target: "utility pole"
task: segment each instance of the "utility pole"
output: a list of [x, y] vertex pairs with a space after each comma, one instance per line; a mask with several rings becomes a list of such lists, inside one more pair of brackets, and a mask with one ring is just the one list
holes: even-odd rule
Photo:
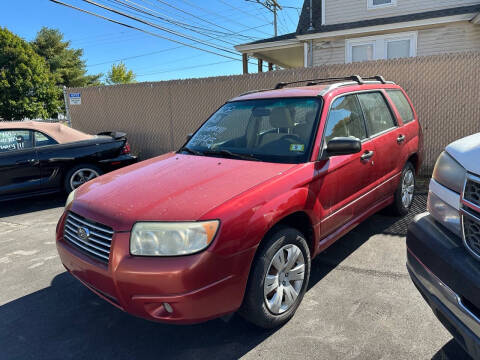
[[274, 24], [274, 37], [278, 36], [277, 19], [277, 14], [278, 10], [282, 10], [282, 6], [280, 6], [276, 0], [245, 0], [247, 1], [257, 3], [263, 6], [267, 9], [273, 13], [274, 17], [273, 26]]

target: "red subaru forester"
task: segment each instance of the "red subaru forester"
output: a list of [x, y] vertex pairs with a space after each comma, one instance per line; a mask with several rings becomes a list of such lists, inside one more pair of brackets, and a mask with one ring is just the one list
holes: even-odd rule
[[242, 316], [261, 327], [269, 328], [281, 325], [292, 317], [304, 296], [309, 280], [311, 259], [369, 216], [387, 206], [399, 215], [406, 215], [412, 203], [415, 183], [414, 176], [422, 161], [422, 136], [416, 113], [406, 93], [398, 86], [378, 76], [369, 79], [353, 76], [348, 78], [309, 80], [307, 86], [295, 87], [280, 82], [275, 89], [247, 93], [228, 102], [219, 109], [197, 130], [180, 150], [151, 159], [100, 177], [83, 185], [70, 195], [57, 229], [57, 247], [62, 261], [67, 270], [91, 290], [115, 306], [136, 316], [169, 323], [197, 323], [238, 311]]

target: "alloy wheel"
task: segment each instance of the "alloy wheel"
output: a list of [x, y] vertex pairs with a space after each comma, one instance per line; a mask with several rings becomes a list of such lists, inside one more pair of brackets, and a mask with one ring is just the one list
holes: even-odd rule
[[303, 253], [297, 245], [289, 244], [282, 247], [274, 256], [270, 264], [264, 280], [264, 299], [269, 311], [276, 315], [281, 314], [290, 309], [295, 303], [302, 288], [305, 272], [305, 262]]
[[414, 194], [414, 188], [415, 184], [414, 177], [412, 170], [408, 169], [404, 174], [403, 178], [402, 179], [402, 193], [401, 191], [402, 202], [403, 206], [407, 209], [409, 208], [412, 202]]
[[70, 185], [72, 189], [76, 189], [77, 188], [81, 185], [99, 176], [98, 172], [92, 169], [87, 168], [83, 168], [78, 170], [73, 173], [70, 179]]

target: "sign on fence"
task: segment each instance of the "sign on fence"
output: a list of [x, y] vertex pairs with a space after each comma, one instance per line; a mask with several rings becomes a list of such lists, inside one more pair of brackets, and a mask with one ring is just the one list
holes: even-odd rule
[[69, 96], [70, 102], [69, 100], [70, 105], [81, 105], [81, 93], [70, 93]]

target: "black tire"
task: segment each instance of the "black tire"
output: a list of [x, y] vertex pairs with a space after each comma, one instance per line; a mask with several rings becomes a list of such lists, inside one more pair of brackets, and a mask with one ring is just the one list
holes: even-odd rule
[[414, 191], [411, 195], [413, 196], [406, 207], [402, 199], [402, 195], [403, 195], [402, 191], [405, 179], [409, 172], [413, 175], [413, 190], [415, 187], [415, 168], [411, 162], [407, 162], [405, 166], [402, 171], [401, 178], [398, 185], [394, 195], [394, 201], [392, 205], [391, 205], [389, 209], [392, 215], [399, 216], [405, 216], [409, 211], [413, 203], [414, 199]]
[[[80, 164], [71, 168], [66, 174], [64, 180], [64, 187], [65, 191], [67, 194], [74, 190], [77, 187], [73, 187], [71, 183], [72, 177], [74, 177], [78, 171], [84, 169], [88, 171], [98, 174], [94, 177], [99, 177], [103, 173], [99, 167], [92, 164]], [[89, 179], [92, 180], [93, 178]]]
[[[307, 288], [309, 280], [311, 264], [310, 252], [304, 235], [293, 228], [281, 226], [272, 231], [264, 240], [259, 249], [253, 262], [242, 306], [239, 311], [239, 314], [248, 321], [258, 326], [266, 329], [279, 327], [289, 321], [293, 316], [302, 300]], [[302, 252], [304, 264], [303, 282], [296, 298], [289, 308], [281, 314], [276, 314], [269, 310], [265, 300], [264, 287], [267, 271], [269, 271], [273, 258], [279, 250], [288, 245], [294, 245]], [[292, 284], [288, 281], [288, 285]]]

